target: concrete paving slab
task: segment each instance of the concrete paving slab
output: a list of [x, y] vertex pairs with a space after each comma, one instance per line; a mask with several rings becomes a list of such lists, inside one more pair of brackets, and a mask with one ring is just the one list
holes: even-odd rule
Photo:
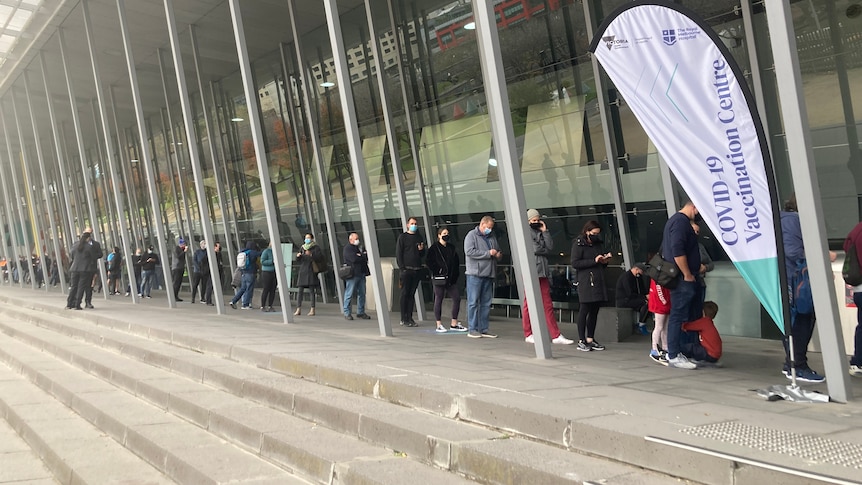
[[387, 459], [382, 459], [352, 462], [346, 465], [340, 465], [336, 467], [333, 485], [400, 485], [408, 483], [443, 485], [463, 485], [475, 483], [456, 474], [427, 467], [401, 457], [392, 457]]

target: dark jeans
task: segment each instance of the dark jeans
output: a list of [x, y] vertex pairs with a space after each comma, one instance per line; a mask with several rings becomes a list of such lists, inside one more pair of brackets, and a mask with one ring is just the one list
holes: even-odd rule
[[667, 351], [669, 360], [675, 358], [680, 351], [680, 339], [683, 323], [695, 320], [703, 315], [693, 316], [693, 311], [697, 306], [695, 300], [700, 298], [701, 292], [701, 287], [700, 283], [696, 281], [690, 282], [683, 280], [680, 275], [680, 282], [675, 288], [671, 290], [671, 311], [668, 318]]
[[204, 279], [204, 275], [200, 272], [192, 272], [191, 279], [191, 301], [194, 302], [198, 293], [198, 289], [200, 286], [200, 300], [203, 301], [205, 296], [206, 288], [207, 285]]
[[172, 274], [173, 291], [175, 298], [179, 298], [179, 293], [183, 280], [183, 276], [186, 268], [181, 268], [179, 269], [172, 269], [171, 276]]
[[[793, 347], [796, 369], [805, 369], [809, 368], [807, 361], [807, 349], [810, 341], [813, 335], [813, 331], [816, 320], [814, 314], [796, 314], [791, 323], [791, 333], [793, 340]], [[791, 359], [790, 360], [789, 339], [785, 337], [783, 341], [786, 354], [785, 367], [790, 367]]]
[[691, 359], [713, 363], [718, 362], [718, 360], [709, 355], [704, 347], [698, 342], [692, 342], [690, 343], [685, 343], [680, 346], [680, 352]]
[[459, 315], [461, 298], [460, 293], [456, 285], [452, 285], [448, 286], [434, 286], [434, 292], [435, 296], [434, 301], [434, 312], [436, 322], [441, 322], [442, 312], [442, 306], [445, 296], [448, 295], [452, 301], [452, 320], [457, 320]]
[[857, 326], [855, 330], [854, 353], [850, 361], [850, 365], [862, 366], [862, 292], [854, 292], [853, 299], [854, 303], [857, 307]]
[[72, 308], [79, 307], [81, 303], [81, 299], [83, 295], [84, 288], [90, 288], [91, 280], [90, 281], [91, 275], [89, 271], [73, 271], [71, 273], [69, 293], [67, 299], [67, 307]]
[[591, 302], [585, 303], [581, 302], [579, 307], [578, 326], [579, 340], [586, 342], [586, 338], [594, 338], [597, 321], [597, 316], [603, 302]]
[[[261, 271], [260, 279], [262, 287], [261, 300], [261, 307], [271, 307], [275, 298], [277, 281], [275, 271]], [[315, 306], [313, 302], [311, 306]], [[300, 287], [300, 293], [302, 290]]]
[[406, 322], [413, 321], [413, 314], [415, 307], [415, 300], [414, 296], [421, 280], [421, 274], [419, 271], [407, 269], [401, 269], [401, 281], [402, 291], [400, 300], [401, 314], [401, 321]]

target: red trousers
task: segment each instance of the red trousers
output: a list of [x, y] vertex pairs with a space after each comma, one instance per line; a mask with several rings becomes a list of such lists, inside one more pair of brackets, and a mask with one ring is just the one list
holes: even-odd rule
[[[558, 327], [550, 293], [550, 283], [548, 278], [540, 277], [539, 280], [544, 310], [551, 339], [557, 338], [561, 333]], [[525, 298], [523, 309], [522, 322], [525, 337], [531, 336], [532, 332], [528, 308], [526, 299]]]

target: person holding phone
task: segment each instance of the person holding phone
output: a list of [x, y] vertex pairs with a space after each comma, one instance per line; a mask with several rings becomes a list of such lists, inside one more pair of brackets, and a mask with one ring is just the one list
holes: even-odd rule
[[577, 270], [579, 304], [578, 329], [579, 334], [578, 351], [598, 351], [606, 349], [594, 339], [598, 313], [601, 307], [608, 300], [605, 279], [605, 269], [612, 256], [611, 252], [606, 252], [600, 234], [602, 229], [596, 220], [590, 220], [584, 225], [580, 234], [575, 238], [571, 251], [571, 266]]

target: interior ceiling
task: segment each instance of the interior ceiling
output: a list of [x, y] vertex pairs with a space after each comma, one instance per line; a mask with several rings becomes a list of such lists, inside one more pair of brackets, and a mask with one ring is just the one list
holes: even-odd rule
[[[83, 18], [81, 0], [46, 0], [0, 71], [0, 94], [13, 148], [19, 146], [9, 96], [14, 93], [18, 100], [19, 116], [26, 117], [23, 71], [27, 71], [40, 133], [43, 138], [50, 138], [50, 126], [39, 58], [40, 53], [46, 58], [47, 80], [58, 123], [65, 124], [67, 140], [74, 140], [71, 111], [57, 32], [61, 28], [66, 42], [66, 55], [85, 140], [92, 140], [96, 130], [91, 107], [96, 92]], [[189, 91], [196, 92], [197, 88], [189, 31], [190, 23], [196, 26], [203, 82], [221, 79], [238, 72], [238, 63], [228, 0], [172, 0]], [[146, 117], [157, 113], [166, 104], [159, 66], [159, 49], [162, 51], [172, 106], [179, 105], [163, 0], [125, 0], [127, 20], [141, 96]], [[90, 14], [104, 102], [110, 106], [110, 91], [113, 89], [119, 128], [136, 126], [134, 109], [117, 8], [117, 0], [87, 0]], [[241, 1], [241, 8], [249, 57], [253, 60], [277, 50], [279, 41], [291, 43], [293, 38], [286, 0]], [[324, 32], [326, 24], [322, 1], [296, 0], [297, 25], [301, 36], [315, 37], [314, 32]], [[365, 8], [363, 0], [337, 0], [340, 14]], [[235, 85], [226, 87], [233, 93], [241, 93], [240, 77], [236, 75], [227, 79]], [[22, 125], [26, 143], [33, 143], [32, 126]], [[0, 145], [5, 159], [5, 137], [0, 137]], [[113, 119], [108, 105], [109, 124], [113, 132]], [[161, 125], [154, 119], [154, 127]]]

